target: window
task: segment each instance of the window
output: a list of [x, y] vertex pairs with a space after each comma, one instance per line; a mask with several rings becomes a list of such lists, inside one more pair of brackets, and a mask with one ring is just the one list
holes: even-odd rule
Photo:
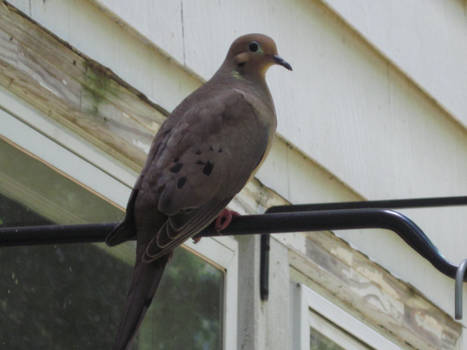
[[383, 350], [397, 350], [402, 349], [374, 330], [322, 296], [303, 284], [291, 283], [293, 300], [292, 313], [292, 323], [293, 327], [292, 338], [293, 349], [312, 350], [368, 350], [372, 349]]
[[[0, 320], [0, 343], [2, 348], [15, 349], [106, 349], [111, 347], [122, 313], [134, 261], [134, 243], [130, 242], [111, 249], [102, 244], [82, 244], [4, 248], [0, 249], [0, 308], [3, 316]], [[106, 156], [25, 106], [16, 104], [15, 112], [21, 112], [21, 118], [0, 109], [1, 130], [0, 144], [0, 226], [42, 225], [53, 223], [68, 224], [119, 221], [123, 215], [122, 209], [131, 190], [128, 183], [134, 183], [135, 175], [111, 162]], [[183, 249], [177, 249], [164, 276], [156, 297], [141, 327], [133, 349], [236, 349], [236, 292], [237, 264], [236, 241], [228, 237], [204, 239], [198, 244], [187, 242]], [[7, 93], [0, 91], [4, 108], [15, 103]]]

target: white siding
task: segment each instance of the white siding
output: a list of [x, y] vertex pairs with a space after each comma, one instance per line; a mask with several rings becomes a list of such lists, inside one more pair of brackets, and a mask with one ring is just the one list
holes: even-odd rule
[[426, 91], [441, 105], [465, 126], [467, 126], [467, 84], [467, 67], [465, 63], [467, 55], [467, 31], [466, 2], [462, 0], [439, 1], [435, 0], [426, 1], [422, 0], [402, 1], [404, 0], [382, 1], [360, 0], [355, 1], [335, 0], [323, 0], [346, 21], [363, 35], [371, 43], [417, 83], [422, 89]]

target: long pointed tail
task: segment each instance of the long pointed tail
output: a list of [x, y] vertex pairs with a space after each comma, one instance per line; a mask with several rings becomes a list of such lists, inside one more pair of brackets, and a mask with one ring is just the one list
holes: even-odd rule
[[125, 312], [122, 320], [119, 326], [116, 340], [112, 349], [115, 350], [127, 350], [138, 329], [159, 285], [159, 284], [169, 257], [165, 256], [151, 263], [142, 263], [139, 258], [134, 269], [133, 276], [128, 295], [125, 307]]

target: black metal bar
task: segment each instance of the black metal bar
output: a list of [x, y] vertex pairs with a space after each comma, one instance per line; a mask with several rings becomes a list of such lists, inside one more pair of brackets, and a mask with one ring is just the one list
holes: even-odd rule
[[[467, 258], [457, 267], [446, 260], [419, 227], [404, 215], [387, 208], [413, 208], [446, 206], [467, 205], [467, 196], [451, 197], [411, 199], [332, 203], [279, 206], [269, 208], [265, 215], [252, 215], [235, 217], [232, 222], [222, 233], [218, 233], [212, 225], [197, 236], [238, 235], [261, 234], [260, 288], [261, 300], [267, 300], [269, 293], [269, 265], [270, 233], [280, 233], [304, 231], [339, 230], [351, 229], [382, 228], [391, 230], [396, 233], [410, 246], [442, 273], [449, 277], [456, 279], [456, 318], [462, 317], [462, 282], [467, 280], [465, 272], [467, 268]], [[70, 225], [55, 225], [0, 228], [0, 246], [10, 246], [54, 244], [103, 242], [116, 223], [102, 224]]]
[[260, 297], [262, 301], [268, 300], [269, 294], [269, 272], [270, 250], [270, 234], [262, 234], [260, 244]]
[[0, 247], [13, 246], [36, 245], [58, 244], [79, 243], [86, 243], [103, 242], [107, 234], [114, 228], [117, 223], [102, 223], [100, 224], [59, 225], [24, 226], [16, 227], [0, 227]]
[[[339, 230], [373, 228], [384, 228], [394, 231], [408, 244], [422, 256], [428, 260], [442, 273], [454, 279], [458, 268], [446, 261], [419, 227], [405, 216], [395, 211], [382, 209], [343, 209], [341, 210], [323, 210], [312, 212], [273, 213], [265, 215], [250, 215], [235, 217], [232, 222], [221, 234], [226, 235], [244, 235], [270, 233], [280, 233], [304, 231]], [[107, 234], [115, 224], [109, 224], [36, 226], [32, 227], [0, 228], [0, 246], [9, 246], [41, 244], [56, 244], [86, 242], [102, 242]], [[216, 236], [221, 235], [211, 226], [202, 232], [199, 236]]]
[[[263, 215], [252, 215], [236, 218], [223, 234], [239, 235], [261, 233], [274, 233], [308, 231], [337, 230], [375, 228], [385, 228], [395, 232], [408, 244], [421, 255], [428, 260], [441, 272], [454, 279], [457, 267], [447, 262], [439, 253], [437, 249], [419, 227], [404, 215], [391, 210], [379, 209], [344, 209], [342, 210], [333, 210], [309, 212], [278, 213]], [[212, 228], [205, 231], [203, 235], [207, 236], [218, 235]]]
[[[310, 211], [327, 210], [377, 208], [384, 209], [418, 208], [429, 207], [454, 206], [463, 205], [467, 205], [467, 196], [458, 196], [456, 197], [433, 197], [409, 199], [380, 200], [372, 201], [361, 201], [345, 202], [323, 203], [311, 204], [289, 205], [277, 206], [269, 208], [265, 213], [285, 213], [305, 211]], [[264, 267], [269, 265], [268, 258], [269, 260], [269, 250], [263, 250], [266, 244], [269, 248], [270, 234], [264, 234], [261, 236], [260, 267], [260, 294], [262, 300], [267, 300], [269, 287], [268, 285], [269, 277], [269, 269]]]
[[386, 200], [364, 201], [342, 202], [307, 204], [289, 205], [277, 206], [269, 208], [267, 212], [271, 213], [284, 212], [307, 211], [326, 210], [349, 209], [377, 208], [386, 209], [402, 209], [413, 208], [434, 207], [467, 205], [467, 196], [459, 196], [455, 197], [432, 197], [426, 198], [404, 199]]

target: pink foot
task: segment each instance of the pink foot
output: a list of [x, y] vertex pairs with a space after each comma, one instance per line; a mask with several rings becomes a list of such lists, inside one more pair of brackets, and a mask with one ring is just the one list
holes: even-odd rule
[[200, 241], [202, 237], [200, 236], [194, 236], [196, 237], [192, 237], [193, 243], [196, 244]]
[[220, 232], [229, 226], [234, 216], [241, 216], [238, 212], [224, 208], [218, 216], [215, 221], [215, 228], [217, 232]]

